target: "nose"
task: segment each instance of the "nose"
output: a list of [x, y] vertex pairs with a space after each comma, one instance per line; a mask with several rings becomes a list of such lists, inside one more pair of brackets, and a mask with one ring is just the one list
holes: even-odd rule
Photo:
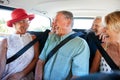
[[96, 29], [96, 26], [95, 25], [92, 25], [91, 29], [94, 29], [92, 30]]

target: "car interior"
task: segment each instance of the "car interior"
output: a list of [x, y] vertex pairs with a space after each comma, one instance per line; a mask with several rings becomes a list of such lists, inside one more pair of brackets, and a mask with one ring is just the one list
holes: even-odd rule
[[[10, 15], [13, 10], [17, 8], [21, 8], [25, 9], [28, 13], [33, 14], [35, 14], [35, 19], [29, 24], [31, 24], [27, 32], [33, 34], [37, 36], [39, 36], [39, 42], [41, 43], [40, 50], [41, 52], [43, 48], [46, 40], [51, 29], [52, 23], [56, 14], [56, 12], [63, 10], [66, 10], [72, 12], [74, 17], [74, 21], [73, 30], [76, 32], [81, 32], [85, 34], [81, 37], [83, 38], [86, 40], [87, 40], [86, 36], [87, 34], [87, 30], [89, 30], [91, 28], [93, 21], [94, 20], [96, 16], [100, 16], [104, 17], [107, 14], [114, 11], [120, 10], [120, 0], [0, 0], [0, 41], [7, 36], [13, 33], [15, 31], [11, 28], [7, 27], [6, 22], [8, 20], [11, 18]], [[90, 45], [91, 48], [95, 47], [92, 44], [92, 46]], [[94, 57], [94, 54], [91, 54], [92, 58]]]

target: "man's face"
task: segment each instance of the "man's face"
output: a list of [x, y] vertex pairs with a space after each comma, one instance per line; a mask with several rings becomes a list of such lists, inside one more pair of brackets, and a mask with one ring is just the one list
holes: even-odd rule
[[100, 33], [99, 30], [100, 32], [99, 28], [102, 27], [102, 23], [101, 25], [102, 21], [101, 19], [95, 19], [93, 23], [91, 28], [95, 33], [96, 34]]
[[60, 36], [65, 35], [67, 29], [69, 25], [69, 20], [64, 17], [66, 16], [62, 15], [64, 14], [58, 13], [55, 18], [54, 24], [55, 32], [56, 34]]

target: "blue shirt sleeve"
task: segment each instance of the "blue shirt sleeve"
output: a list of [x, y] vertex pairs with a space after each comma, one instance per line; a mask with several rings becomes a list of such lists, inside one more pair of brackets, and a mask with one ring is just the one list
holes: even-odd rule
[[75, 76], [87, 75], [89, 72], [89, 59], [90, 53], [88, 45], [86, 41], [84, 39], [79, 45], [79, 47], [78, 54], [74, 56], [72, 64], [72, 75]]

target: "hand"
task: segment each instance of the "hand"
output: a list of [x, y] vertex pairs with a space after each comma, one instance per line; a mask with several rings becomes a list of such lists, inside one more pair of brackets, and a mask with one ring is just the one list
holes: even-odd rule
[[106, 42], [106, 38], [108, 38], [108, 37], [105, 33], [101, 33], [100, 35], [99, 33], [99, 39], [103, 41], [101, 42]]
[[12, 74], [6, 79], [9, 80], [19, 80], [23, 77], [22, 72], [18, 72], [13, 74]]
[[43, 80], [42, 77], [35, 77], [35, 80]]

